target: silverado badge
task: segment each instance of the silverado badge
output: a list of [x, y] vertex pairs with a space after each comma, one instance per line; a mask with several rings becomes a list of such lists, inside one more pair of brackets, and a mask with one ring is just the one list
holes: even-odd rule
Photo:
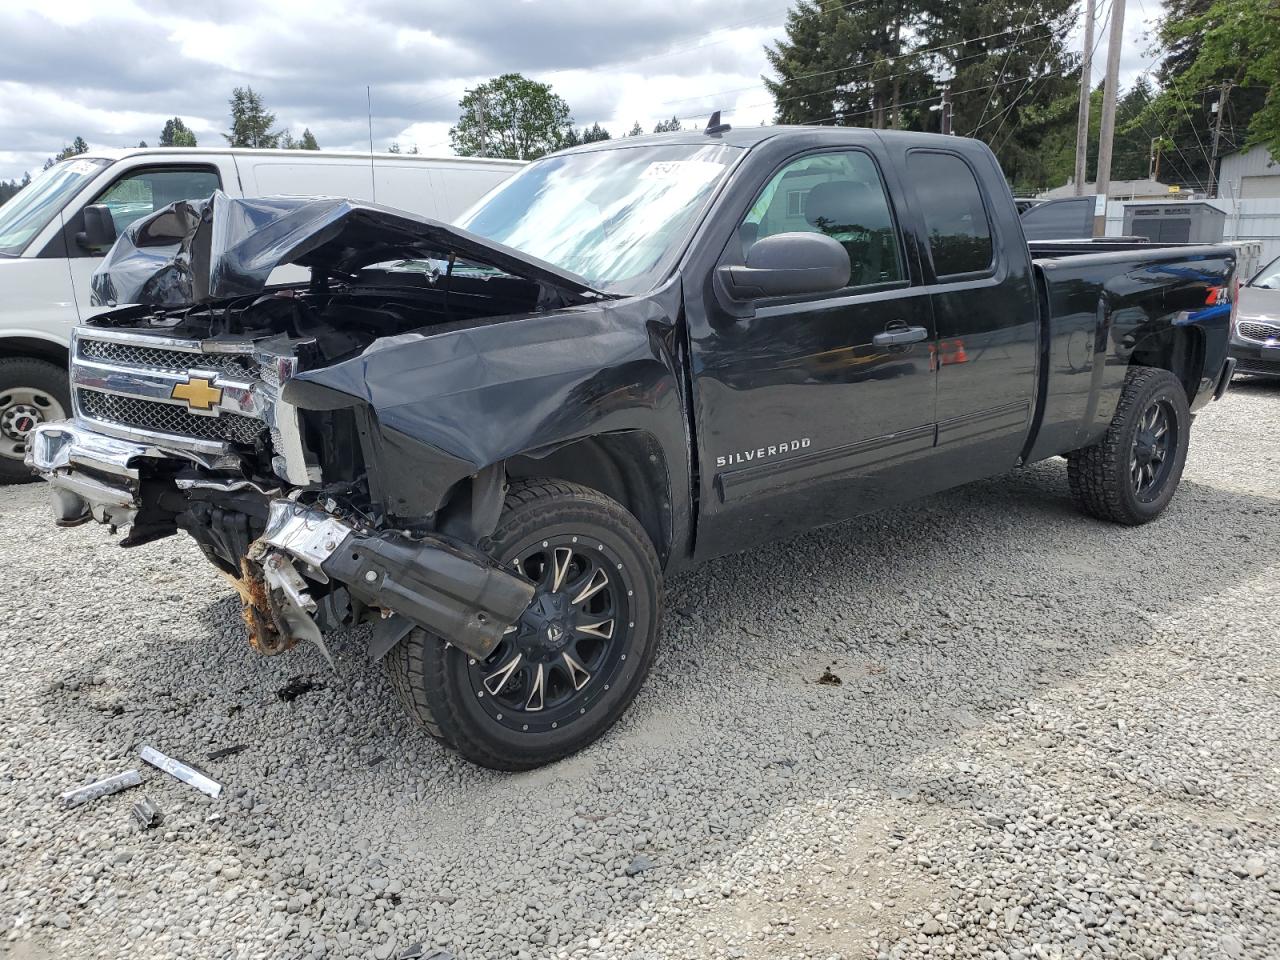
[[208, 411], [221, 401], [222, 395], [222, 388], [214, 387], [208, 379], [198, 378], [190, 378], [187, 383], [177, 384], [171, 389], [171, 398], [185, 401], [189, 409]]

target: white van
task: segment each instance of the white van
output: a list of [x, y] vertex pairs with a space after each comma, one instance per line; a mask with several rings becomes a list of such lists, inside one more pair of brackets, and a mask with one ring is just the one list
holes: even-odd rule
[[219, 188], [231, 197], [288, 196], [332, 196], [368, 200], [448, 222], [524, 164], [517, 161], [464, 158], [435, 158], [406, 154], [362, 154], [315, 151], [181, 148], [142, 148], [125, 150], [96, 150], [64, 161], [48, 169], [0, 208], [0, 484], [31, 479], [22, 462], [27, 435], [37, 423], [70, 415], [66, 351], [73, 327], [98, 310], [90, 306], [90, 279], [110, 245], [128, 224], [177, 200], [206, 198]]

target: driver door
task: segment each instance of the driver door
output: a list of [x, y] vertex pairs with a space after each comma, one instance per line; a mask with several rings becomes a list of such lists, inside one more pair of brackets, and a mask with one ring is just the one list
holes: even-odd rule
[[851, 256], [849, 286], [832, 294], [770, 298], [745, 305], [726, 302], [724, 292], [707, 283], [700, 310], [690, 311], [691, 351], [701, 482], [697, 552], [701, 557], [721, 554], [871, 510], [911, 496], [918, 464], [934, 447], [936, 377], [931, 358], [935, 337], [929, 294], [922, 289], [918, 264], [911, 258], [873, 146], [808, 152], [782, 163], [760, 187], [720, 259], [719, 265], [743, 264], [749, 245], [767, 236], [798, 231], [823, 233], [838, 240]]

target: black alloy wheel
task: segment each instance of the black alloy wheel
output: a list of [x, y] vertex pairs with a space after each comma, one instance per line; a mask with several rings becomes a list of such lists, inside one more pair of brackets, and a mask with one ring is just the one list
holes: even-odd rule
[[1158, 517], [1170, 503], [1179, 485], [1188, 449], [1191, 416], [1186, 388], [1171, 371], [1134, 365], [1128, 369], [1117, 407], [1105, 433], [1095, 444], [1068, 454], [1068, 477], [1072, 495], [1081, 509], [1101, 519], [1128, 525], [1144, 524]]
[[626, 657], [627, 639], [636, 626], [628, 616], [634, 589], [631, 576], [622, 561], [603, 544], [569, 533], [520, 545], [505, 564], [537, 584], [534, 598], [519, 621], [509, 629], [491, 655], [483, 661], [468, 659], [473, 691], [484, 710], [503, 726], [522, 732], [547, 732], [579, 720], [610, 687]]
[[1177, 432], [1173, 428], [1176, 416], [1168, 399], [1155, 399], [1145, 410], [1140, 417], [1133, 441], [1130, 462], [1130, 475], [1135, 495], [1144, 502], [1150, 502], [1158, 495], [1176, 460]]
[[498, 560], [536, 584], [532, 602], [487, 658], [473, 658], [443, 639], [415, 629], [386, 656], [388, 678], [411, 716], [435, 739], [481, 766], [510, 771], [531, 769], [568, 756], [599, 738], [621, 716], [638, 693], [656, 652], [662, 612], [662, 575], [657, 553], [639, 521], [621, 505], [593, 489], [560, 480], [532, 479], [511, 482], [496, 530], [481, 545]]

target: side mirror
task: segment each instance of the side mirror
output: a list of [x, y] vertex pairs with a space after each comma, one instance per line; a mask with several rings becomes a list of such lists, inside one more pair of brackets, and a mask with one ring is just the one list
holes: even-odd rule
[[745, 266], [723, 266], [717, 271], [727, 291], [734, 299], [742, 301], [780, 296], [814, 294], [836, 291], [848, 286], [851, 274], [851, 263], [847, 251], [839, 242], [823, 234], [802, 232], [793, 232], [768, 236], [753, 243], [747, 250]]
[[103, 204], [95, 204], [84, 207], [83, 214], [85, 229], [76, 235], [76, 241], [82, 247], [88, 250], [99, 251], [112, 245], [117, 239], [116, 229], [109, 207]]

